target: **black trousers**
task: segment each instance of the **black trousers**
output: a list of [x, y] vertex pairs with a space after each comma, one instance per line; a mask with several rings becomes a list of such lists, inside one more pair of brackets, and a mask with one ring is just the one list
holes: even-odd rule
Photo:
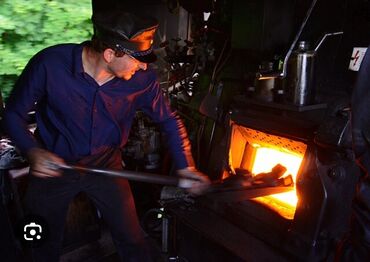
[[40, 216], [48, 222], [49, 234], [47, 241], [40, 246], [32, 250], [33, 261], [38, 262], [49, 262], [58, 261], [60, 254], [63, 237], [64, 225], [69, 204], [75, 195], [82, 191], [86, 193], [93, 202], [110, 228], [113, 240], [122, 261], [136, 261], [138, 262], [151, 261], [148, 247], [146, 243], [144, 234], [139, 224], [131, 191], [127, 180], [123, 179], [91, 174], [80, 174], [75, 172], [67, 171], [62, 177], [42, 179], [31, 175], [26, 196], [26, 209], [29, 213]]

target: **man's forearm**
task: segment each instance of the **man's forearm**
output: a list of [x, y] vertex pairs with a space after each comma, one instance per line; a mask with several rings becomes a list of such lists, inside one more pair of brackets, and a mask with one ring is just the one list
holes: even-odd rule
[[181, 169], [195, 166], [194, 161], [191, 152], [191, 145], [185, 127], [182, 122], [178, 117], [169, 119], [162, 124], [162, 130], [166, 133], [168, 147], [177, 169]]

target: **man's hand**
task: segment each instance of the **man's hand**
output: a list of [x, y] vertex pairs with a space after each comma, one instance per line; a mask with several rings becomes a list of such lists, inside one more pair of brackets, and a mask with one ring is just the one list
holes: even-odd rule
[[27, 153], [27, 157], [30, 164], [30, 171], [32, 175], [43, 178], [50, 177], [56, 177], [61, 175], [61, 172], [57, 169], [55, 168], [55, 164], [65, 164], [64, 160], [56, 155], [46, 150], [38, 148], [31, 148]]
[[205, 175], [193, 167], [186, 167], [188, 168], [181, 169], [177, 171], [178, 175], [184, 179], [180, 179], [180, 186], [186, 188], [188, 192], [194, 195], [199, 195], [205, 192], [209, 188], [210, 182], [209, 178]]

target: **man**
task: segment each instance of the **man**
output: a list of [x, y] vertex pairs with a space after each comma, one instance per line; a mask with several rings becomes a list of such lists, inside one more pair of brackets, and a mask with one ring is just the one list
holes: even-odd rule
[[[94, 14], [92, 18], [94, 29], [92, 40], [79, 44], [64, 44], [46, 48], [32, 58], [19, 78], [6, 106], [4, 117], [5, 129], [19, 148], [29, 159], [31, 174], [26, 199], [26, 206], [29, 211], [42, 217], [47, 221], [50, 233], [49, 239], [41, 246], [34, 249], [33, 255], [34, 261], [57, 261], [60, 254], [64, 220], [69, 203], [77, 193], [84, 191], [91, 198], [109, 226], [118, 252], [123, 261], [149, 261], [150, 257], [139, 225], [131, 192], [127, 180], [88, 174], [84, 175], [74, 172], [54, 169], [50, 163], [62, 164], [69, 163], [112, 169], [122, 169], [121, 148], [125, 145], [136, 110], [141, 110], [147, 114], [156, 122], [160, 124], [163, 131], [167, 136], [168, 146], [179, 175], [196, 179], [190, 191], [197, 194], [207, 187], [210, 180], [194, 169], [184, 128], [181, 122], [177, 120], [163, 97], [154, 73], [147, 68], [147, 64], [155, 59], [152, 48], [154, 34], [158, 24], [154, 19], [140, 17], [116, 10], [105, 14]], [[37, 129], [33, 136], [27, 129], [28, 111], [36, 110]]]

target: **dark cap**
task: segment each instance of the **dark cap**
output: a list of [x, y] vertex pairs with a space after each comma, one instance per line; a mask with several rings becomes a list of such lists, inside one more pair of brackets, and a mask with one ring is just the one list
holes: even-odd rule
[[92, 15], [92, 20], [94, 27], [94, 36], [106, 44], [113, 49], [126, 53], [134, 57], [141, 62], [150, 63], [155, 61], [156, 57], [153, 51], [153, 46], [154, 35], [158, 25], [158, 23], [156, 19], [149, 17], [141, 17], [130, 13], [114, 10], [108, 13], [96, 13]]

